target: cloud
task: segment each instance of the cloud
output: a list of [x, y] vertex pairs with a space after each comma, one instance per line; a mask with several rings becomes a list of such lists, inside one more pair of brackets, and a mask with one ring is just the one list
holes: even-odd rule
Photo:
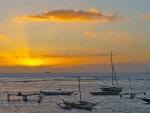
[[148, 14], [140, 14], [139, 16], [142, 18], [150, 18], [150, 15]]
[[148, 38], [147, 37], [145, 33], [146, 32], [141, 32], [141, 37], [144, 39]]
[[98, 35], [94, 32], [90, 32], [92, 31], [88, 32], [86, 32], [84, 33], [88, 36], [94, 36]]
[[123, 40], [119, 41], [120, 40], [115, 40], [116, 43], [123, 44], [129, 46], [133, 46], [138, 45], [134, 40], [133, 38], [127, 37]]
[[103, 14], [100, 12], [96, 10], [91, 8], [90, 11], [76, 10], [67, 10], [67, 9], [65, 10], [61, 8], [60, 8], [57, 10], [44, 11], [41, 15], [35, 14], [29, 15], [29, 14], [22, 16], [17, 16], [14, 18], [12, 19], [19, 20], [41, 20], [41, 21], [45, 20], [49, 21], [53, 20], [58, 21], [63, 21], [67, 22], [78, 21], [95, 22], [100, 21], [115, 21], [119, 19], [128, 19], [125, 17], [121, 16], [117, 16], [117, 15], [113, 13], [109, 15]]
[[32, 59], [39, 58], [43, 59], [48, 58], [67, 58], [80, 57], [93, 57], [106, 56], [110, 56], [110, 54], [90, 54], [86, 55], [34, 55], [24, 56], [18, 57], [16, 56], [17, 59], [21, 59], [19, 58], [24, 59], [28, 58]]
[[144, 34], [142, 37], [143, 38], [145, 38], [143, 39], [147, 38]]
[[0, 35], [0, 39], [5, 38], [7, 37], [4, 35]]
[[122, 44], [128, 46], [132, 46], [139, 45], [139, 44], [135, 42], [134, 38], [130, 38], [133, 37], [137, 36], [136, 35], [135, 33], [124, 32], [120, 31], [105, 31], [106, 36], [111, 38], [115, 40], [113, 41], [117, 44]]

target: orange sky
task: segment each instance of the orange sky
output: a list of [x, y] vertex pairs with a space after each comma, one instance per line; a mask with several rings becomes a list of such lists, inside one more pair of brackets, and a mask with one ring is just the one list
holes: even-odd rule
[[[43, 1], [37, 0], [36, 3], [33, 1], [27, 0], [17, 1], [8, 1], [10, 2], [4, 1], [0, 4], [1, 9], [0, 14], [4, 15], [0, 19], [0, 63], [1, 68], [0, 72], [42, 72], [47, 70], [45, 69], [49, 69], [53, 72], [77, 72], [80, 70], [79, 72], [110, 72], [110, 52], [113, 51], [113, 60], [115, 64], [123, 68], [118, 68], [120, 72], [143, 72], [150, 69], [150, 53], [148, 52], [150, 48], [150, 36], [149, 29], [150, 13], [147, 4], [149, 3], [143, 3], [142, 2], [143, 6], [141, 6], [141, 1], [136, 1], [138, 8], [133, 9], [135, 0], [128, 2], [130, 1], [114, 1], [110, 3], [109, 1], [103, 1], [95, 0], [95, 2], [89, 1], [72, 1], [66, 0], [66, 2], [55, 0], [45, 0]], [[131, 65], [135, 65], [132, 70], [128, 69]], [[4, 8], [2, 4], [7, 4]], [[100, 66], [104, 65], [105, 69]], [[17, 4], [13, 3], [17, 2]]]

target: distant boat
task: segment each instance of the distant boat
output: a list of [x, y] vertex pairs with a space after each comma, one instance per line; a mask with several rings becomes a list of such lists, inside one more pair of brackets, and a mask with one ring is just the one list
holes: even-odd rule
[[[112, 86], [103, 86], [99, 89], [103, 90], [99, 92], [90, 92], [91, 94], [96, 95], [118, 95], [121, 91], [122, 93], [123, 87], [119, 87], [118, 84], [116, 75], [113, 63], [112, 58], [112, 50], [111, 52], [111, 60], [112, 74]], [[117, 86], [114, 86], [114, 77], [115, 75], [115, 81], [116, 79]]]
[[145, 74], [148, 74], [148, 70], [146, 70]]
[[70, 95], [74, 93], [74, 91], [69, 91], [71, 92], [65, 91], [67, 92], [60, 91], [52, 92], [48, 91], [50, 92], [43, 91], [40, 91], [41, 94], [48, 95]]
[[49, 72], [44, 72], [47, 73], [51, 73]]

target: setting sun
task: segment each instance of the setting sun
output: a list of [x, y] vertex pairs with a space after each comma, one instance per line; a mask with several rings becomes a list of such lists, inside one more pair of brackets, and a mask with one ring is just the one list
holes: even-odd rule
[[38, 66], [43, 65], [43, 61], [40, 59], [23, 59], [21, 64], [23, 65], [32, 67], [33, 66]]
[[[150, 16], [148, 6], [142, 7], [141, 5], [141, 1], [136, 1], [136, 4], [140, 4], [139, 5], [138, 9], [133, 11], [133, 6], [128, 4], [132, 1], [124, 1], [126, 2], [117, 1], [111, 2], [107, 1], [95, 0], [95, 2], [85, 1], [80, 2], [76, 1], [71, 1], [66, 2], [54, 0], [36, 0], [36, 5], [34, 0], [23, 0], [19, 1], [15, 0], [11, 1], [4, 0], [0, 5], [1, 5], [2, 10], [0, 10], [2, 16], [0, 19], [0, 67], [0, 72], [4, 72], [4, 68], [8, 72], [29, 72], [43, 72], [43, 70], [49, 70], [50, 67], [51, 72], [73, 72], [88, 72], [109, 72], [110, 62], [110, 51], [114, 52], [113, 53], [113, 57], [114, 63], [118, 64], [119, 70], [121, 72], [142, 72], [146, 70], [150, 65], [150, 53], [148, 52], [150, 48], [149, 46], [150, 40], [149, 26]], [[127, 8], [131, 11], [124, 10], [122, 10]], [[8, 4], [4, 8], [3, 4]], [[35, 4], [34, 8], [31, 4]], [[132, 65], [134, 67], [130, 70]], [[148, 3], [144, 4], [147, 5]]]

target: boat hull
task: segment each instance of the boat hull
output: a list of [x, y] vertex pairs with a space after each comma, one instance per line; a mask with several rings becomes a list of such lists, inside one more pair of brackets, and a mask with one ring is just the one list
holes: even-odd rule
[[146, 102], [150, 103], [150, 99], [143, 98], [142, 100]]
[[67, 106], [70, 106], [74, 108], [87, 109], [92, 110], [92, 104], [90, 103], [84, 103], [80, 102], [82, 103], [78, 102], [72, 102], [64, 101], [63, 99], [63, 103]]
[[99, 103], [95, 103], [84, 101], [80, 101], [80, 103], [84, 104], [88, 104], [88, 103], [92, 105], [93, 106], [95, 106]]
[[104, 91], [100, 92], [90, 92], [91, 94], [96, 95], [119, 95], [120, 91]]
[[103, 91], [118, 91], [119, 92], [120, 90], [120, 93], [123, 89], [123, 87], [101, 87], [100, 89]]
[[46, 95], [70, 95], [74, 93], [74, 91], [70, 92], [50, 92], [40, 91], [41, 94]]

